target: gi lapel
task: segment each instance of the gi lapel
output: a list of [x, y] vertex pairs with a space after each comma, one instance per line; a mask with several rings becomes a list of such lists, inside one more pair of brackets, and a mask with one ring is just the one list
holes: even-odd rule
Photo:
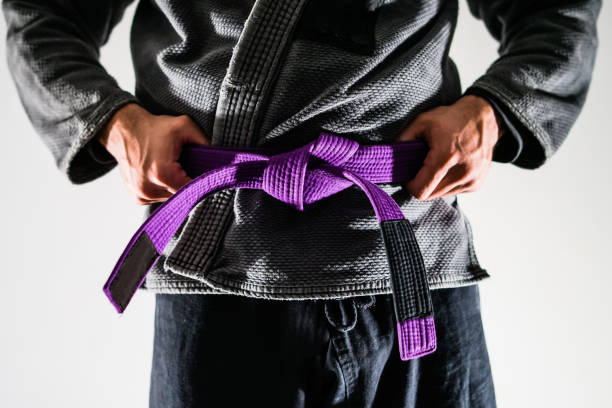
[[[246, 21], [242, 32], [233, 52], [227, 72], [221, 86], [213, 130], [212, 145], [239, 146], [249, 146], [255, 143], [259, 119], [266, 105], [266, 100], [305, 4], [308, 0], [257, 0], [254, 5]], [[217, 193], [199, 203], [192, 211], [180, 233], [175, 245], [165, 263], [165, 267], [177, 274], [205, 281], [206, 271], [210, 266], [227, 227], [232, 220], [235, 189]]]
[[265, 101], [275, 77], [288, 44], [306, 0], [277, 1], [271, 0], [261, 0], [256, 2], [248, 18], [243, 31], [234, 50], [227, 73], [222, 83], [213, 132], [213, 143], [231, 146], [249, 146], [254, 142], [253, 137], [256, 131], [257, 119], [265, 107]]

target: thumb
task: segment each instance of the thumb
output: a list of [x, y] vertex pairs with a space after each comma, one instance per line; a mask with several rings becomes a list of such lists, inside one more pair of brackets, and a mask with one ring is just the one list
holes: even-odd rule
[[186, 173], [182, 168], [179, 163], [175, 162], [163, 168], [165, 169], [158, 175], [155, 181], [158, 184], [164, 187], [173, 194], [184, 185], [192, 180]]
[[409, 124], [400, 134], [395, 141], [407, 141], [420, 139], [424, 139], [426, 135], [427, 127], [426, 121], [421, 119], [418, 116], [414, 121]]
[[210, 145], [211, 144], [210, 140], [206, 137], [200, 127], [187, 115], [183, 115], [184, 122], [181, 131], [181, 139], [183, 144], [191, 143], [198, 144]]

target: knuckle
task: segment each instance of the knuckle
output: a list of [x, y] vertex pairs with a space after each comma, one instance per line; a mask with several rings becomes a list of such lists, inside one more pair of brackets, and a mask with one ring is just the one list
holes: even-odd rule
[[477, 182], [475, 179], [468, 179], [464, 185], [465, 188], [474, 188]]
[[428, 125], [430, 128], [432, 133], [434, 134], [441, 135], [446, 134], [448, 133], [443, 123], [438, 120], [436, 120], [432, 118], [428, 118]]
[[148, 169], [146, 173], [148, 179], [153, 180], [155, 181], [160, 180], [164, 177], [164, 170], [162, 166], [159, 162], [153, 162]]
[[422, 112], [421, 112], [416, 116], [415, 120], [424, 121], [432, 121], [435, 117], [433, 110], [426, 110]]
[[447, 166], [454, 165], [460, 162], [462, 158], [462, 156], [460, 152], [453, 150], [452, 150], [445, 156], [444, 165]]
[[481, 183], [475, 180], [473, 180], [466, 184], [465, 187], [466, 192], [474, 192], [480, 189], [481, 185]]
[[156, 180], [159, 178], [160, 172], [159, 168], [157, 166], [153, 166], [149, 168], [146, 173], [146, 177], [147, 181], [151, 180], [152, 181]]
[[146, 190], [146, 182], [143, 180], [138, 180], [134, 185], [134, 187], [135, 193], [140, 195], [141, 194]]
[[412, 122], [413, 123], [417, 123], [422, 122], [427, 119], [427, 114], [426, 112], [422, 112], [422, 113], [417, 114], [414, 118]]
[[138, 196], [134, 196], [134, 199], [137, 204], [142, 205], [146, 205], [148, 202], [148, 200], [147, 200], [142, 197]]
[[463, 155], [462, 154], [460, 150], [456, 149], [452, 149], [450, 153], [449, 152], [449, 157], [453, 159], [458, 162], [459, 161], [460, 161]]
[[167, 168], [160, 168], [155, 175], [155, 178], [158, 183], [165, 185], [171, 184], [171, 183], [173, 179], [172, 174], [172, 170]]
[[451, 152], [441, 155], [440, 156], [437, 167], [438, 169], [442, 169], [451, 167], [457, 163], [459, 161], [460, 157], [456, 155], [452, 152]]
[[413, 196], [419, 200], [421, 200], [425, 199], [425, 191], [424, 187], [413, 192]]
[[139, 195], [143, 198], [147, 200], [151, 200], [155, 198], [155, 190], [151, 184], [150, 183], [146, 183], [142, 185], [141, 184], [139, 191]]
[[192, 122], [192, 120], [189, 115], [185, 114], [181, 115], [176, 117], [176, 122], [178, 126], [183, 126], [190, 125]]
[[477, 168], [476, 167], [473, 162], [466, 162], [461, 164], [461, 169], [464, 176], [470, 176], [474, 174], [475, 174]]

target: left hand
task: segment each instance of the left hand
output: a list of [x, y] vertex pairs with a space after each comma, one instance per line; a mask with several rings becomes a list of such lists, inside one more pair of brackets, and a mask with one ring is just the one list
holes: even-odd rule
[[429, 150], [422, 167], [414, 178], [404, 184], [411, 194], [419, 200], [426, 200], [475, 191], [481, 187], [488, 173], [492, 161], [493, 149], [502, 134], [501, 124], [497, 120], [494, 109], [485, 99], [472, 95], [466, 95], [450, 106], [441, 106], [418, 115], [414, 121], [400, 133], [396, 140], [401, 141], [423, 139], [428, 143]]

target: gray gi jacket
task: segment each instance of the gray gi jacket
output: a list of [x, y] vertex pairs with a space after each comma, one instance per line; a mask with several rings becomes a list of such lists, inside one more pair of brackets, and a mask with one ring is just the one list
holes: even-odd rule
[[[462, 94], [457, 70], [448, 53], [457, 18], [458, 1], [426, 0], [295, 0], [219, 1], [159, 0], [139, 1], [130, 39], [137, 86], [134, 92], [123, 91], [98, 62], [99, 51], [131, 0], [4, 0], [3, 9], [8, 26], [7, 60], [22, 102], [33, 125], [72, 183], [85, 183], [104, 175], [116, 165], [114, 158], [93, 138], [114, 112], [128, 102], [137, 102], [155, 114], [190, 114], [215, 145], [300, 147], [323, 131], [355, 139], [363, 144], [390, 143], [420, 112], [456, 101]], [[143, 288], [157, 292], [230, 293], [280, 299], [340, 297], [363, 294], [390, 293], [388, 264], [378, 223], [366, 197], [356, 186], [313, 204], [300, 212], [258, 190], [241, 189], [220, 192], [201, 201], [192, 211], [148, 277]], [[507, 132], [496, 146], [493, 160], [537, 169], [558, 149], [577, 117], [587, 94], [597, 46], [596, 23], [601, 1], [468, 0], [471, 11], [499, 42], [499, 58], [466, 91], [489, 99], [503, 119]], [[477, 261], [469, 224], [455, 198], [418, 201], [396, 182], [380, 185], [396, 200], [413, 226], [426, 266], [431, 288], [467, 285], [489, 276]], [[109, 266], [121, 254], [109, 254]]]

